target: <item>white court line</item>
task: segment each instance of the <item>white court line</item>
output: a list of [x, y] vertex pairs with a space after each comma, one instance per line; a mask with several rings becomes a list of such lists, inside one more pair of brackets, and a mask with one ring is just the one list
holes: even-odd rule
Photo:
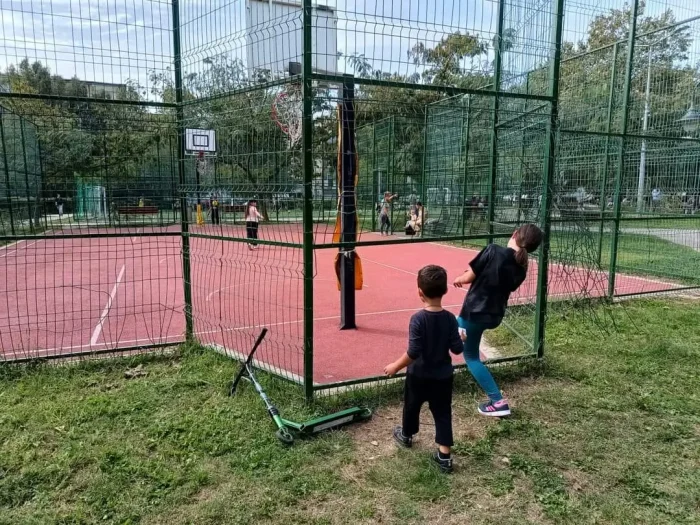
[[[1, 255], [0, 254], [0, 258], [6, 257], [8, 255], [12, 255], [16, 254], [20, 250], [15, 250], [11, 252], [6, 252]], [[23, 246], [25, 249], [40, 242], [40, 240], [37, 240]], [[12, 244], [15, 245], [27, 240], [22, 240], [15, 243]]]
[[[133, 244], [134, 243], [135, 243], [137, 239], [137, 237], [132, 237], [131, 239]], [[137, 228], [136, 233], [137, 234], [141, 233], [140, 232], [140, 228]]]
[[417, 275], [417, 271], [411, 271], [396, 267], [382, 263], [363, 257], [362, 256], [361, 261], [365, 262], [369, 262], [374, 264], [398, 271], [412, 275]]
[[[194, 335], [207, 335], [225, 332], [248, 330], [255, 328], [283, 326], [303, 323], [303, 319], [296, 319], [298, 320], [284, 321], [270, 324], [264, 323], [259, 324], [221, 329], [202, 331], [196, 331]], [[385, 315], [398, 313], [413, 312], [421, 310], [421, 308], [409, 308], [393, 310], [360, 313], [356, 313], [356, 317], [361, 317], [379, 315]], [[340, 315], [317, 317], [313, 319], [314, 322], [340, 319]], [[443, 306], [445, 309], [461, 307], [462, 303], [457, 304]]]
[[109, 313], [113, 301], [120, 283], [123, 277], [125, 270], [125, 265], [123, 265], [120, 271], [114, 286], [111, 291], [104, 309], [99, 320], [99, 321], [94, 330], [92, 336], [90, 340], [90, 347], [96, 344], [102, 331], [103, 325], [106, 318]]
[[[259, 359], [255, 359], [253, 364], [256, 368], [279, 375], [288, 377], [293, 381], [299, 384], [303, 384], [303, 378], [300, 376], [289, 371], [274, 365], [266, 363]], [[204, 347], [209, 348], [216, 352], [239, 361], [245, 362], [248, 356], [247, 354], [237, 351], [215, 343], [205, 344]]]
[[2, 250], [6, 250], [10, 248], [18, 245], [23, 242], [26, 242], [26, 239], [21, 239], [21, 240], [10, 243], [3, 246], [0, 246], [0, 251]]
[[[232, 289], [239, 287], [248, 286], [246, 285], [252, 284], [259, 283], [259, 280], [255, 280], [224, 287], [215, 290], [209, 293], [206, 297], [206, 301], [209, 302], [213, 296], [225, 290]], [[314, 282], [321, 281], [325, 281], [336, 282], [336, 280], [334, 279], [314, 278]], [[363, 284], [363, 288], [369, 288], [369, 286]]]
[[213, 296], [214, 295], [223, 291], [226, 290], [235, 288], [245, 286], [249, 284], [253, 284], [258, 282], [258, 280], [254, 280], [256, 281], [250, 281], [233, 285], [217, 289], [209, 293], [206, 298], [206, 301], [209, 302]]
[[14, 354], [29, 356], [34, 358], [46, 355], [56, 355], [63, 351], [85, 350], [88, 353], [98, 350], [111, 348], [116, 352], [120, 351], [123, 345], [137, 345], [141, 343], [154, 344], [168, 343], [177, 344], [184, 343], [184, 332], [179, 335], [171, 335], [163, 336], [157, 339], [153, 338], [144, 338], [125, 340], [121, 340], [115, 343], [106, 342], [95, 345], [75, 345], [23, 351], [16, 351]]

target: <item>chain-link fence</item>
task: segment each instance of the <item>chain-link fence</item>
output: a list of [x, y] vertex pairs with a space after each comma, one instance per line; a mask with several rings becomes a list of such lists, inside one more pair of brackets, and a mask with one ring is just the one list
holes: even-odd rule
[[[318, 4], [252, 0], [92, 3], [90, 13], [50, 2], [31, 1], [0, 8], [14, 24], [26, 4], [57, 28], [54, 39], [6, 37], [0, 63], [0, 242], [0, 292], [0, 356], [6, 361], [140, 350], [192, 340], [237, 358], [245, 354], [263, 326], [270, 332], [256, 359], [259, 366], [304, 386], [306, 396], [379, 380], [387, 357], [404, 350], [408, 320], [417, 307], [416, 272], [427, 263], [441, 264], [453, 277], [489, 242], [504, 244], [518, 225], [533, 221], [545, 231], [545, 243], [531, 258], [526, 281], [514, 295], [504, 325], [486, 338], [483, 358], [495, 362], [543, 354], [548, 302], [696, 289], [700, 241], [700, 175], [697, 52], [698, 8], [657, 1], [627, 3], [613, 0], [592, 7], [549, 0], [483, 2]], [[450, 289], [444, 306], [458, 312], [464, 292]], [[36, 36], [39, 27], [25, 23], [22, 30]]]

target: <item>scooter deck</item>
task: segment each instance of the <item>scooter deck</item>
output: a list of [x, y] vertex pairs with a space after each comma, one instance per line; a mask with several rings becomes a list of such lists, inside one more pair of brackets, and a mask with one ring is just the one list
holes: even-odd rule
[[311, 435], [350, 424], [357, 421], [369, 419], [372, 414], [372, 410], [362, 407], [354, 407], [331, 414], [319, 417], [300, 423], [293, 422], [282, 418], [283, 423], [287, 426], [302, 434]]

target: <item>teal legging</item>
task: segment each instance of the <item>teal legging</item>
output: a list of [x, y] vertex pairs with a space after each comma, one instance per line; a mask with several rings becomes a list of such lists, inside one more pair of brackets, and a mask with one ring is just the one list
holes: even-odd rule
[[484, 331], [488, 329], [493, 329], [497, 327], [499, 323], [480, 323], [457, 317], [459, 327], [466, 330], [467, 338], [463, 345], [463, 355], [467, 366], [470, 372], [478, 384], [485, 392], [492, 401], [496, 402], [503, 399], [501, 392], [487, 367], [481, 362], [479, 349], [482, 336]]

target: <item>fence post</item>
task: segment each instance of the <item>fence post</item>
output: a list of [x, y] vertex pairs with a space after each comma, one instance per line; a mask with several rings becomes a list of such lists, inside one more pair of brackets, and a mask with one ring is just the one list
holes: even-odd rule
[[371, 200], [372, 231], [375, 232], [377, 228], [377, 211], [376, 209], [378, 196], [376, 192], [378, 185], [376, 176], [377, 172], [377, 155], [376, 132], [376, 123], [372, 123], [372, 160], [371, 179], [370, 186], [372, 199]]
[[463, 124], [464, 134], [464, 142], [465, 146], [464, 155], [464, 177], [462, 182], [463, 186], [462, 199], [462, 236], [466, 235], [467, 210], [468, 210], [471, 216], [472, 211], [471, 206], [467, 209], [467, 190], [468, 188], [467, 184], [469, 168], [468, 164], [469, 158], [469, 139], [471, 123], [471, 95], [467, 95], [466, 123]]
[[602, 248], [605, 223], [604, 219], [606, 207], [606, 197], [607, 175], [609, 164], [610, 135], [612, 127], [612, 122], [614, 103], [614, 97], [616, 78], [616, 66], [618, 50], [618, 43], [615, 43], [613, 49], [612, 71], [611, 75], [607, 116], [606, 130], [606, 134], [604, 170], [602, 178], [600, 191], [601, 199], [600, 207], [601, 213], [599, 233], [598, 257], [598, 265], [600, 266], [602, 262]]
[[[522, 209], [522, 197], [523, 193], [524, 179], [527, 174], [527, 166], [525, 161], [526, 147], [525, 149], [526, 126], [523, 127], [521, 139], [520, 160], [520, 183], [518, 188], [517, 203], [517, 215], [516, 220], [519, 225], [523, 214]], [[525, 88], [525, 93], [529, 95], [530, 83], [530, 74], [529, 71], [526, 75]], [[527, 115], [528, 109], [528, 99], [524, 99], [523, 108], [523, 116]]]
[[338, 114], [340, 121], [338, 143], [340, 148], [339, 155], [340, 190], [341, 194], [340, 205], [341, 239], [342, 243], [352, 243], [352, 246], [343, 246], [339, 251], [340, 257], [340, 279], [341, 283], [340, 304], [341, 315], [340, 324], [340, 330], [356, 329], [355, 270], [355, 261], [356, 257], [354, 244], [357, 240], [356, 188], [355, 179], [357, 174], [355, 134], [355, 127], [354, 76], [345, 74], [342, 89], [341, 109]]
[[548, 265], [550, 249], [552, 185], [556, 166], [555, 157], [557, 134], [559, 103], [559, 83], [561, 60], [561, 46], [564, 10], [564, 0], [557, 0], [556, 10], [554, 14], [555, 22], [553, 30], [553, 36], [554, 54], [550, 63], [549, 74], [550, 117], [547, 126], [547, 142], [545, 150], [545, 157], [546, 163], [544, 168], [541, 209], [541, 226], [544, 235], [539, 257], [536, 303], [536, 319], [534, 345], [538, 358], [544, 357], [545, 328], [547, 309], [548, 277]]
[[304, 306], [303, 336], [304, 346], [304, 387], [305, 397], [307, 401], [313, 400], [314, 392], [313, 375], [313, 315], [314, 311], [313, 302], [313, 251], [314, 247], [313, 222], [313, 195], [312, 191], [313, 175], [312, 139], [313, 127], [313, 93], [312, 62], [313, 58], [312, 45], [312, 0], [302, 0], [303, 54], [302, 70], [303, 82], [302, 136], [304, 198], [303, 211], [303, 264], [304, 286], [303, 294]]
[[32, 212], [30, 200], [29, 179], [28, 179], [26, 147], [25, 138], [24, 123], [24, 119], [20, 117], [19, 121], [20, 125], [20, 134], [22, 146], [23, 160], [25, 187], [27, 211], [28, 215], [29, 229], [31, 233], [34, 233], [34, 229], [32, 217]]
[[628, 49], [626, 69], [626, 75], [623, 95], [621, 128], [620, 147], [616, 177], [614, 211], [614, 220], [610, 253], [610, 264], [608, 290], [608, 295], [612, 300], [615, 290], [615, 285], [618, 245], [621, 213], [622, 187], [623, 172], [624, 168], [625, 136], [627, 132], [629, 113], [629, 101], [631, 86], [631, 80], [634, 56], [634, 41], [636, 36], [637, 22], [637, 17], [639, 6], [639, 0], [634, 0], [630, 15], [630, 27], [628, 41]]
[[[391, 115], [389, 118], [389, 130], [388, 145], [389, 153], [388, 164], [387, 183], [388, 185], [387, 190], [393, 195], [395, 191], [395, 165], [394, 161], [395, 147], [395, 115]], [[389, 205], [389, 216], [390, 220], [389, 233], [394, 234], [394, 216], [395, 212], [393, 198]]]
[[37, 138], [37, 153], [39, 165], [39, 182], [37, 185], [37, 201], [39, 202], [40, 210], [39, 214], [43, 214], [45, 227], [48, 231], [48, 219], [45, 200], [43, 195], [45, 191], [44, 186], [44, 178], [43, 155], [41, 141]]
[[6, 146], [4, 131], [4, 111], [2, 107], [0, 107], [0, 149], [3, 154], [6, 189], [6, 195], [8, 206], [10, 220], [11, 234], [15, 236], [14, 218], [12, 205], [11, 188], [9, 172], [8, 154]]
[[177, 128], [178, 136], [177, 140], [178, 152], [178, 166], [179, 182], [181, 193], [180, 199], [181, 219], [182, 258], [183, 268], [184, 300], [184, 310], [186, 325], [186, 339], [191, 340], [194, 336], [192, 309], [190, 256], [190, 241], [188, 233], [187, 196], [181, 189], [185, 184], [185, 144], [182, 72], [180, 38], [179, 0], [172, 0], [173, 37], [175, 87]]
[[113, 216], [112, 201], [112, 194], [110, 181], [109, 177], [108, 154], [106, 135], [106, 132], [103, 136], [103, 164], [107, 197], [108, 217], [108, 223], [109, 227], [112, 227]]
[[[423, 145], [422, 168], [421, 186], [419, 190], [419, 199], [425, 208], [427, 204], [427, 170], [430, 165], [428, 161], [428, 153], [429, 143], [428, 139], [429, 133], [429, 118], [431, 105], [426, 105], [425, 110], [423, 132]], [[424, 235], [422, 231], [420, 235]]]
[[[491, 236], [494, 231], [493, 225], [495, 217], [495, 201], [498, 165], [497, 160], [498, 145], [497, 138], [497, 131], [500, 105], [500, 101], [498, 93], [500, 89], [501, 79], [502, 41], [504, 26], [504, 19], [506, 7], [506, 0], [499, 0], [498, 6], [497, 45], [495, 50], [494, 65], [494, 77], [493, 90], [494, 92], [492, 114], [490, 167], [490, 179], [488, 191], [488, 209], [487, 213], [488, 227], [488, 232]], [[489, 243], [493, 242], [493, 238], [489, 237]]]

